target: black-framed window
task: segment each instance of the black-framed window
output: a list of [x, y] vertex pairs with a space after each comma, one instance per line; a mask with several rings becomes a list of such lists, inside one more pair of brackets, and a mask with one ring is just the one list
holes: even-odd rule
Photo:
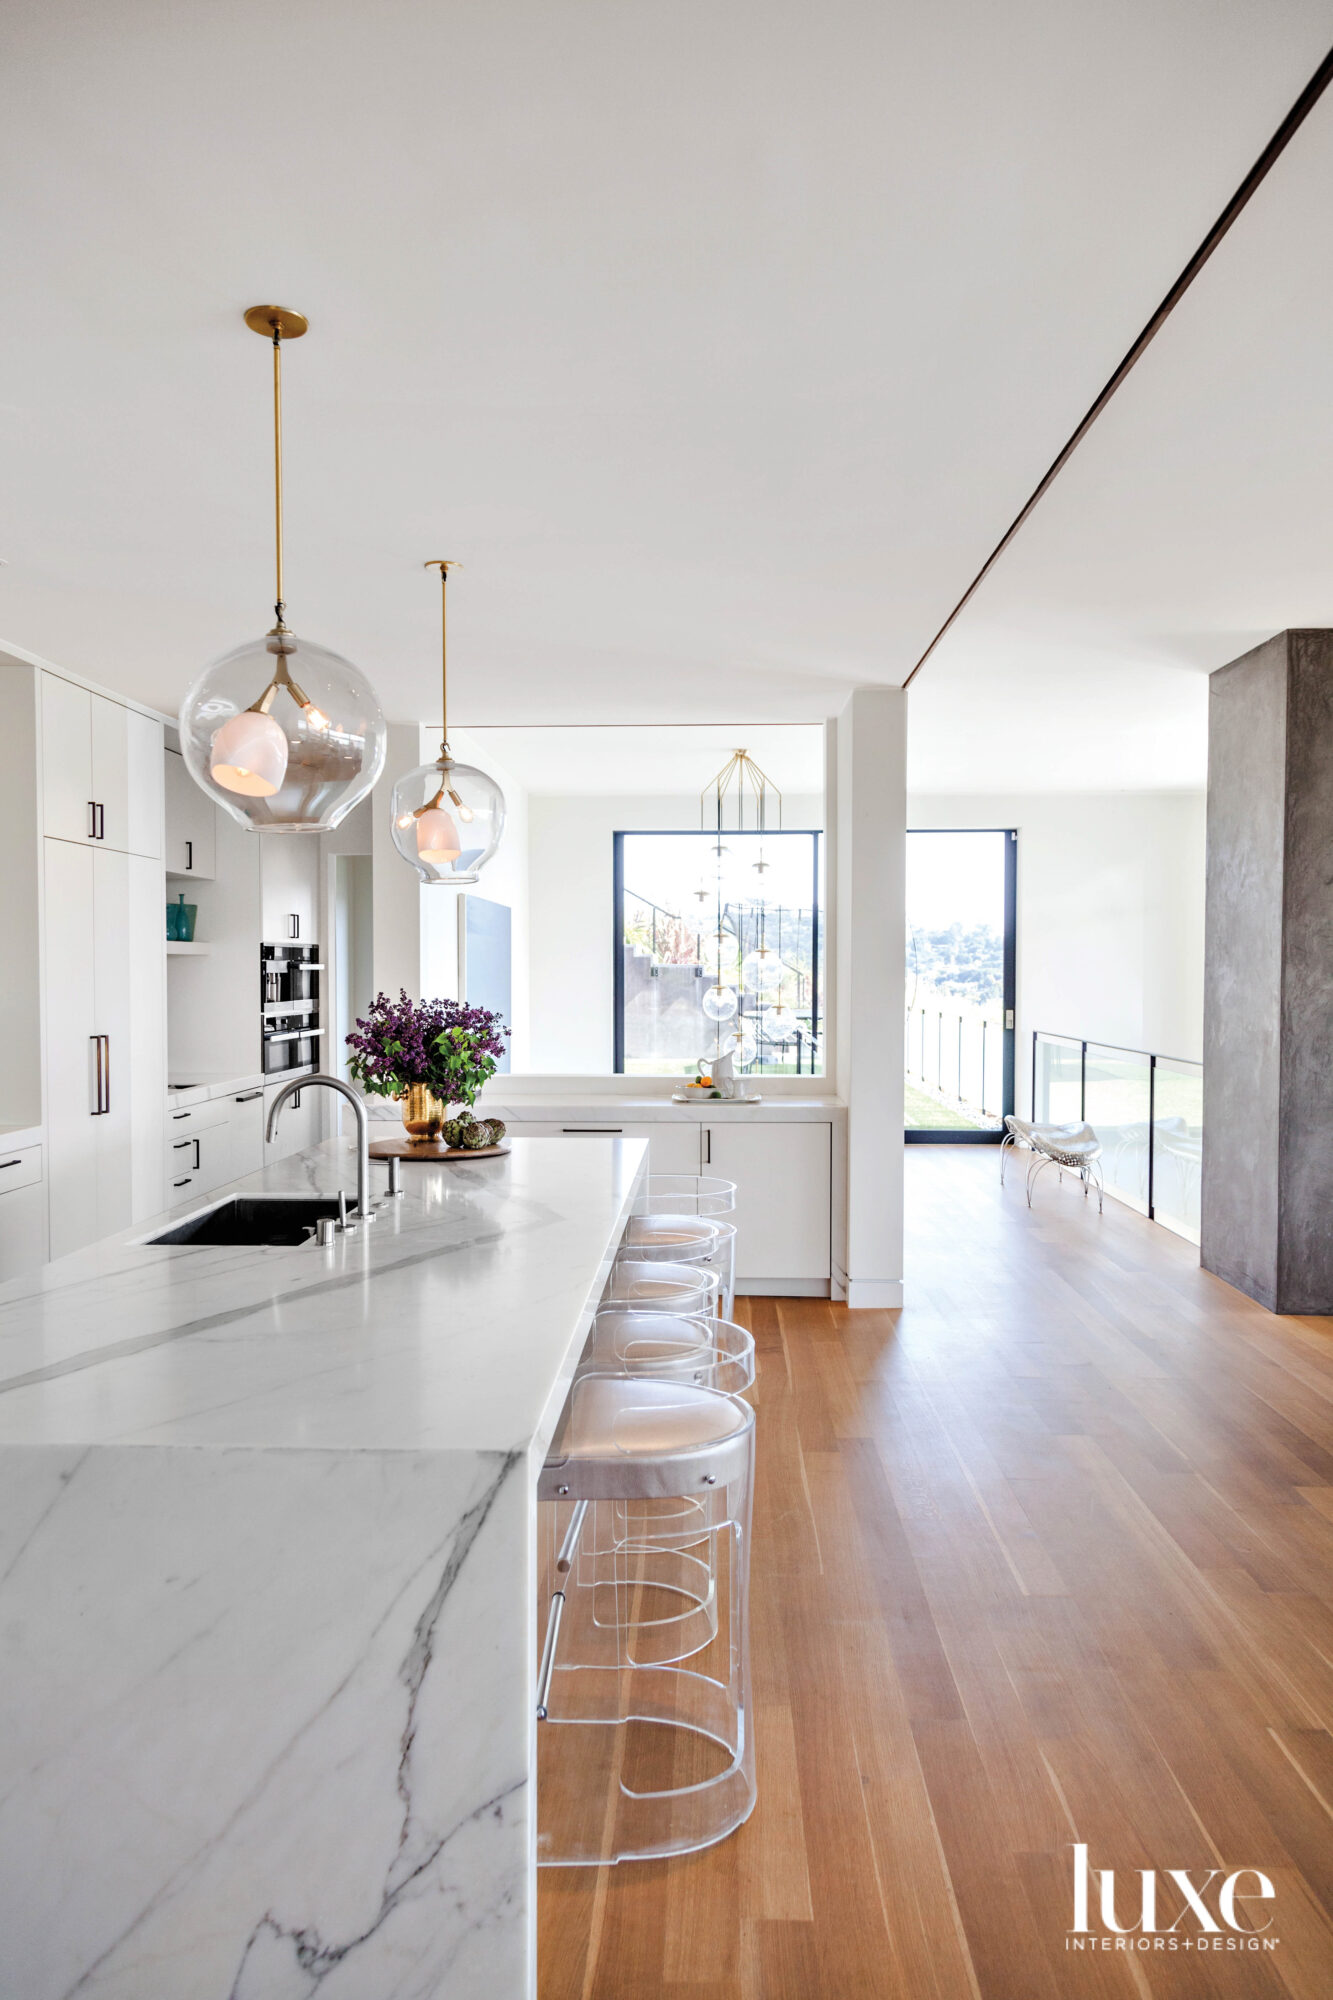
[[1017, 831], [1015, 829], [911, 829], [907, 836], [907, 910], [905, 1024], [905, 1128], [909, 1142], [999, 1143], [1006, 1115], [1014, 1110], [1016, 971]]
[[615, 1069], [617, 1073], [687, 1076], [709, 1055], [732, 1053], [739, 1074], [823, 1074], [824, 1061], [824, 951], [822, 834], [814, 829], [776, 832], [618, 832], [614, 836]]

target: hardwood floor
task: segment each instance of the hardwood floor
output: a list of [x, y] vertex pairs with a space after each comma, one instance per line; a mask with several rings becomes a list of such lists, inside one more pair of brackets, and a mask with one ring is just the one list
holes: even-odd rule
[[[1018, 1173], [1001, 1194], [990, 1149], [909, 1148], [909, 1304], [901, 1314], [853, 1313], [819, 1302], [754, 1299], [740, 1305], [760, 1344], [759, 1454], [752, 1580], [759, 1807], [731, 1840], [691, 1858], [541, 1873], [541, 2000], [1063, 2000], [1063, 1996], [1332, 1996], [1333, 1976], [1333, 1320], [1273, 1317], [1198, 1269], [1196, 1250], [1108, 1199], [1105, 1214], [1048, 1174], [1029, 1213]], [[1157, 1869], [1163, 1929], [1184, 1903], [1164, 1871], [1264, 1870], [1276, 1900], [1237, 1905], [1280, 1942], [1269, 1952], [1071, 1950], [1073, 1841], [1088, 1842], [1093, 1868], [1115, 1868], [1121, 1922], [1136, 1920], [1139, 1869]]]

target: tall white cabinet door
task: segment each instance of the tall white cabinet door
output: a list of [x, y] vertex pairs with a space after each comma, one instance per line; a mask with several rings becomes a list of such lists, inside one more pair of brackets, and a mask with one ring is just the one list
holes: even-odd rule
[[743, 1291], [746, 1281], [805, 1283], [827, 1281], [830, 1276], [831, 1180], [831, 1125], [811, 1122], [745, 1124], [720, 1121], [703, 1127], [703, 1173], [733, 1180], [737, 1184], [736, 1212], [727, 1218], [737, 1227], [737, 1287]]
[[127, 733], [127, 711], [121, 704], [95, 694], [91, 696], [91, 795], [97, 806], [97, 840], [99, 846], [124, 852], [129, 848], [129, 799]]
[[263, 942], [313, 942], [318, 940], [317, 906], [319, 874], [319, 851], [317, 834], [294, 834], [267, 838], [261, 842], [262, 894]]
[[163, 727], [161, 723], [132, 709], [124, 710], [126, 738], [127, 826], [126, 845], [130, 853], [161, 860], [163, 851], [164, 811], [164, 754]]
[[[128, 894], [129, 1002], [128, 1070], [121, 1087], [128, 1091], [130, 1163], [130, 1220], [136, 1222], [159, 1211], [164, 1205], [164, 1128], [167, 1085], [166, 976], [162, 866], [159, 860], [133, 854], [127, 858]], [[161, 774], [162, 751], [159, 739], [154, 765]]]
[[102, 1110], [94, 1125], [97, 1160], [97, 1237], [128, 1227], [132, 1217], [133, 1047], [131, 917], [129, 880], [130, 858], [123, 853], [101, 849], [93, 853], [93, 892], [94, 1034], [103, 1038]]
[[91, 692], [44, 671], [40, 676], [42, 748], [43, 832], [48, 836], [86, 844], [93, 836], [92, 805], [94, 799], [91, 750]]
[[216, 872], [216, 805], [195, 783], [178, 752], [166, 749], [163, 760], [165, 787], [165, 866], [168, 873], [214, 879]]
[[46, 966], [46, 1117], [51, 1257], [59, 1257], [94, 1239], [98, 1235], [97, 1100], [95, 1085], [94, 920], [93, 851], [55, 838], [43, 841]]

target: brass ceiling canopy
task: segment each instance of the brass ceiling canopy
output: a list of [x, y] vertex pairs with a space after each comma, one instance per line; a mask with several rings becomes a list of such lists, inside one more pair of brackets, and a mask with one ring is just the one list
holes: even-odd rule
[[273, 305], [255, 305], [244, 312], [244, 321], [251, 330], [267, 338], [277, 340], [301, 338], [307, 331], [309, 323], [305, 316], [291, 309]]

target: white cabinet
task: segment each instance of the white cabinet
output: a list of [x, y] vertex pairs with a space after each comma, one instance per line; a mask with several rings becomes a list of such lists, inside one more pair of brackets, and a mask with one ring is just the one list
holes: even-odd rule
[[11, 1152], [0, 1147], [0, 1283], [18, 1277], [45, 1261], [48, 1255], [47, 1194], [43, 1178], [42, 1148], [38, 1146]]
[[148, 859], [48, 838], [43, 843], [43, 887], [46, 945], [46, 1112], [51, 1256], [59, 1256], [122, 1228], [161, 1205], [162, 1098], [165, 1088], [160, 868]]
[[265, 1097], [263, 1089], [257, 1087], [237, 1094], [230, 1101], [229, 1121], [230, 1141], [230, 1179], [238, 1179], [261, 1170], [264, 1164], [264, 1143]]
[[43, 832], [46, 836], [159, 859], [162, 852], [162, 725], [152, 718], [45, 671], [40, 675], [41, 691]]
[[167, 873], [193, 876], [198, 879], [213, 879], [216, 871], [216, 804], [194, 783], [179, 752], [167, 748], [162, 759], [165, 785], [165, 865]]
[[318, 940], [319, 848], [317, 834], [286, 834], [261, 840], [261, 877], [262, 941], [272, 943], [297, 942], [306, 943]]
[[124, 852], [129, 851], [129, 796], [126, 709], [120, 704], [94, 694], [90, 699], [90, 795], [97, 815], [95, 837], [101, 846]]
[[736, 1211], [728, 1218], [737, 1228], [737, 1288], [743, 1292], [750, 1282], [761, 1283], [765, 1292], [780, 1293], [789, 1286], [799, 1290], [826, 1286], [830, 1278], [831, 1186], [831, 1124], [820, 1122], [719, 1122], [702, 1126], [702, 1172], [733, 1180], [737, 1185]]
[[53, 674], [40, 674], [43, 828], [45, 835], [78, 842], [92, 841], [96, 834], [94, 794], [92, 788], [91, 692]]
[[618, 1136], [646, 1139], [649, 1143], [649, 1171], [654, 1173], [679, 1172], [698, 1174], [700, 1170], [700, 1128], [696, 1123], [683, 1121], [619, 1122], [612, 1119], [590, 1118], [576, 1122], [532, 1121], [507, 1122], [507, 1136], [511, 1138], [546, 1137]]
[[187, 1198], [187, 1189], [202, 1196], [232, 1178], [231, 1100], [224, 1098], [186, 1107], [171, 1106], [166, 1115], [165, 1155], [168, 1206]]
[[206, 1128], [195, 1136], [195, 1172], [198, 1191], [202, 1194], [210, 1193], [233, 1178], [232, 1168], [230, 1120], [224, 1116], [221, 1122]]

